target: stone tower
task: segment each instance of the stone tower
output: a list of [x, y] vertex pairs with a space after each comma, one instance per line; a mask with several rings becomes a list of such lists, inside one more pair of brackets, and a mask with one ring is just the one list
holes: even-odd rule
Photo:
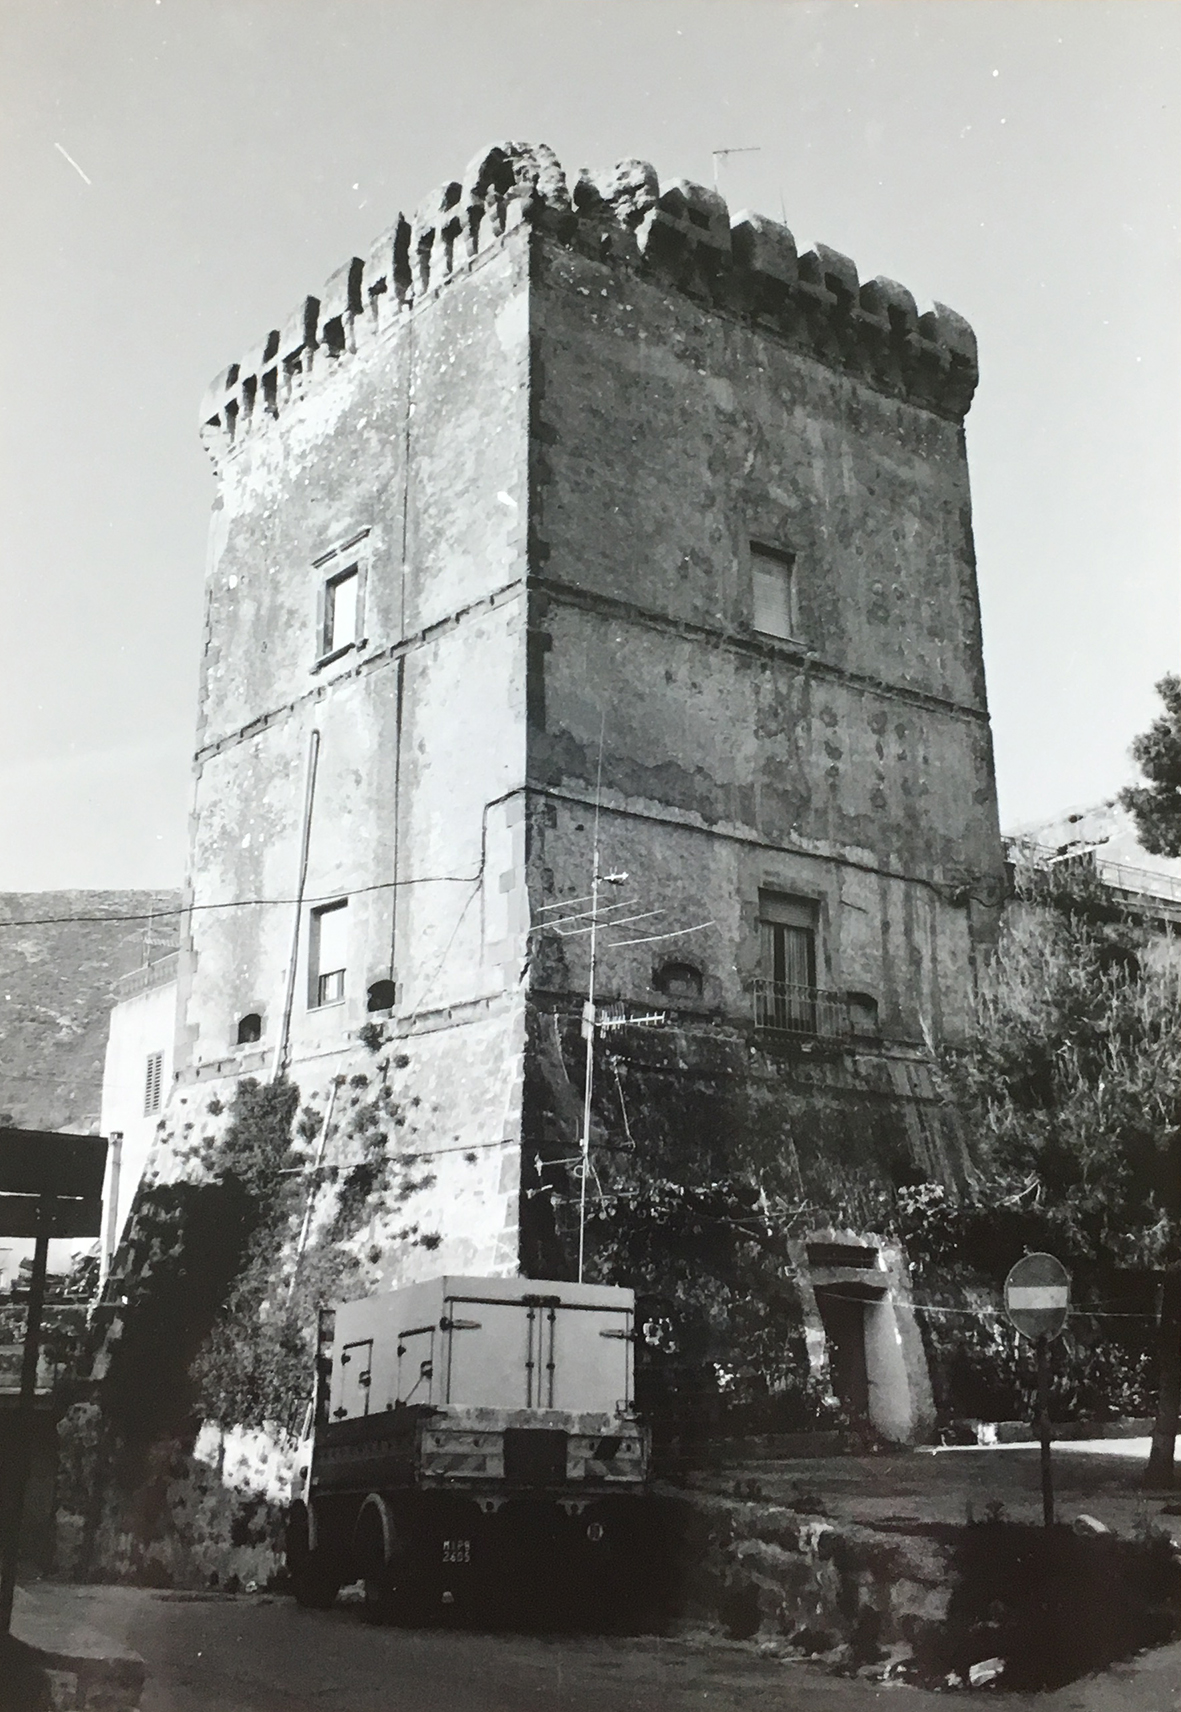
[[614, 1006], [595, 1103], [594, 1138], [742, 1149], [755, 1133], [789, 1168], [814, 1216], [800, 1264], [837, 1277], [841, 1244], [881, 1182], [955, 1175], [962, 1151], [932, 1096], [926, 1043], [965, 1027], [977, 951], [992, 938], [1004, 884], [979, 625], [963, 422], [978, 377], [972, 329], [942, 305], [920, 315], [909, 292], [822, 246], [800, 255], [786, 226], [728, 210], [718, 194], [633, 161], [569, 182], [548, 149], [509, 143], [487, 150], [217, 379], [203, 403], [203, 435], [216, 469], [172, 1129], [194, 1122], [242, 1076], [286, 1072], [324, 1112], [384, 1053], [405, 1122], [390, 1142], [430, 1162], [413, 1221], [439, 1243], [429, 1253], [389, 1235], [402, 1213], [374, 1215], [366, 1235], [383, 1276], [571, 1267], [569, 1163], [579, 1132], [588, 951], [585, 916], [596, 814], [604, 867], [629, 876], [608, 898], [619, 925], [599, 935], [598, 996]]

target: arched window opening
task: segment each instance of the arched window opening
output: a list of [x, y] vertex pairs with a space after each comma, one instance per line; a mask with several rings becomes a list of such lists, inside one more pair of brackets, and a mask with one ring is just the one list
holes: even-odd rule
[[241, 1045], [256, 1043], [261, 1039], [262, 1029], [262, 1019], [260, 1013], [252, 1012], [244, 1015], [239, 1019], [237, 1027], [237, 1044]]
[[681, 961], [669, 961], [660, 966], [653, 974], [653, 987], [670, 997], [700, 998], [703, 990], [703, 973], [697, 965]]
[[367, 1008], [369, 1012], [374, 1012], [392, 1009], [396, 1001], [396, 983], [389, 979], [381, 979], [371, 984], [368, 989]]

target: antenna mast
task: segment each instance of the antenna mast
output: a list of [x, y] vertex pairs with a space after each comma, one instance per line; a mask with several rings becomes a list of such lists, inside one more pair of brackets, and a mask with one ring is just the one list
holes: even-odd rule
[[[581, 1030], [585, 1044], [585, 1077], [579, 1161], [580, 1181], [579, 1206], [578, 1283], [584, 1280], [587, 1187], [590, 1170], [590, 1147], [594, 1070], [594, 1048], [596, 1033], [623, 1027], [660, 1025], [667, 1020], [665, 1012], [628, 1017], [621, 1006], [607, 1006], [601, 1014], [596, 1007], [596, 985], [600, 886], [623, 886], [630, 878], [626, 871], [602, 873], [599, 837], [602, 769], [606, 714], [602, 715], [595, 797], [591, 890], [588, 928], [573, 928], [572, 933], [589, 932], [589, 963], [587, 996], [583, 1006]], [[607, 942], [621, 946], [652, 943], [693, 933], [715, 925], [711, 919], [680, 930]], [[664, 911], [656, 910], [624, 918], [608, 917], [603, 926], [620, 926]], [[607, 905], [607, 911], [620, 907]], [[579, 919], [568, 915], [567, 921]]]
[[728, 164], [730, 156], [742, 153], [761, 152], [761, 145], [748, 146], [715, 149], [711, 151], [713, 170], [714, 189], [718, 190], [718, 173], [719, 163]]
[[602, 875], [599, 836], [602, 770], [605, 727], [605, 712], [601, 719], [593, 830], [592, 880], [589, 934], [589, 965], [587, 997], [583, 1007], [582, 1032], [586, 1045], [582, 1132], [580, 1143], [580, 1169], [578, 1282], [582, 1283], [584, 1275], [587, 1184], [590, 1170], [590, 1142], [596, 1024], [596, 970], [599, 893], [601, 884], [622, 885], [629, 878], [625, 872]]
[[581, 1143], [578, 1262], [578, 1282], [582, 1283], [584, 1272], [586, 1202], [589, 1167], [591, 1113], [593, 1087], [595, 1017], [595, 990], [600, 860], [599, 836], [602, 769], [605, 732], [605, 711], [601, 717], [593, 830], [592, 881], [590, 921], [588, 990], [583, 1009], [582, 1032], [586, 1043], [583, 1116]]
[[578, 1265], [578, 1282], [583, 1282], [584, 1266], [586, 1205], [589, 1167], [590, 1133], [594, 1059], [596, 949], [598, 898], [600, 879], [600, 856], [597, 834], [597, 811], [596, 807], [596, 835], [593, 855], [588, 990], [583, 1009], [582, 1032], [586, 1043], [583, 1116], [581, 1143]]

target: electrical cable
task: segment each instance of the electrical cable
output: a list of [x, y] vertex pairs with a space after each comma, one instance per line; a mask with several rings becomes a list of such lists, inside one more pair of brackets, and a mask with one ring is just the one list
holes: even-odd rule
[[[112, 923], [131, 923], [178, 917], [205, 911], [271, 906], [294, 906], [299, 900], [294, 897], [268, 898], [254, 897], [210, 903], [192, 903], [165, 910], [157, 909], [140, 913], [27, 918], [12, 921], [0, 919], [0, 928], [20, 928], [28, 926]], [[378, 882], [349, 889], [346, 895], [353, 897], [374, 892], [428, 884], [477, 884], [483, 875], [422, 876]], [[310, 907], [337, 899], [342, 895], [339, 890], [330, 894], [303, 898], [304, 905]]]

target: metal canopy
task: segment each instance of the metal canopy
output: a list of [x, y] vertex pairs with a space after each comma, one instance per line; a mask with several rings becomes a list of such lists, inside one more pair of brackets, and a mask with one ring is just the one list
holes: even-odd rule
[[103, 1204], [100, 1197], [75, 1198], [53, 1197], [44, 1202], [40, 1196], [0, 1194], [0, 1237], [33, 1239], [44, 1233], [53, 1239], [93, 1237], [101, 1234]]
[[49, 1195], [89, 1201], [101, 1197], [106, 1160], [107, 1143], [104, 1137], [0, 1128], [0, 1194], [35, 1196]]

